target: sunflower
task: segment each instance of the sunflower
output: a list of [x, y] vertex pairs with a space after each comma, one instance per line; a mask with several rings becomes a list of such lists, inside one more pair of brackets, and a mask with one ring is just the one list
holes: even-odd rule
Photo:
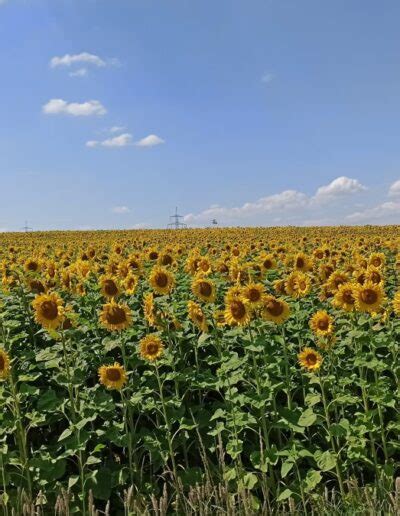
[[0, 379], [4, 379], [3, 380], [7, 379], [10, 373], [10, 359], [8, 353], [4, 350], [0, 348]]
[[28, 282], [28, 286], [31, 292], [35, 293], [36, 294], [43, 294], [46, 290], [46, 288], [44, 284], [40, 280], [36, 279], [30, 279]]
[[325, 311], [321, 310], [316, 312], [311, 318], [309, 324], [312, 331], [318, 336], [327, 336], [333, 332], [333, 318]]
[[274, 289], [277, 294], [285, 295], [286, 293], [285, 284], [285, 280], [283, 279], [278, 279], [273, 282], [273, 287]]
[[222, 327], [226, 326], [225, 315], [223, 310], [216, 310], [214, 313], [214, 320], [217, 327]]
[[382, 253], [373, 253], [369, 258], [369, 265], [371, 265], [377, 268], [383, 267], [384, 266], [386, 262], [386, 258], [384, 254]]
[[99, 317], [101, 325], [111, 331], [119, 331], [128, 328], [131, 324], [132, 320], [132, 316], [130, 308], [125, 304], [118, 304], [112, 300], [108, 303], [103, 306]]
[[229, 301], [226, 306], [224, 312], [226, 323], [230, 325], [238, 325], [243, 326], [247, 325], [250, 321], [250, 315], [249, 304], [247, 300], [243, 298], [237, 298]]
[[276, 261], [275, 257], [271, 254], [267, 254], [260, 257], [260, 263], [263, 271], [268, 271], [276, 268]]
[[197, 277], [199, 278], [195, 278], [192, 284], [192, 291], [194, 295], [203, 301], [211, 303], [214, 303], [216, 294], [215, 290], [215, 286], [213, 282], [202, 277]]
[[307, 275], [302, 272], [298, 271], [293, 271], [287, 278], [285, 283], [285, 287], [287, 292], [291, 297], [298, 298], [302, 297], [308, 294], [310, 287], [310, 279]]
[[163, 342], [161, 340], [156, 334], [151, 334], [141, 339], [140, 344], [140, 354], [142, 358], [151, 362], [152, 362], [159, 358], [163, 354], [164, 348]]
[[366, 271], [365, 276], [367, 282], [369, 280], [376, 284], [378, 284], [384, 281], [384, 278], [381, 269], [373, 266], [369, 266]]
[[294, 256], [293, 263], [294, 268], [299, 271], [305, 272], [310, 271], [313, 267], [313, 261], [310, 257], [303, 253], [299, 253]]
[[250, 307], [254, 308], [258, 307], [262, 304], [263, 300], [264, 289], [264, 285], [257, 283], [251, 283], [243, 287], [242, 292], [243, 297], [249, 302]]
[[41, 267], [40, 265], [40, 261], [34, 258], [28, 258], [24, 263], [24, 267], [25, 271], [30, 273], [39, 272]]
[[175, 285], [175, 279], [173, 274], [169, 271], [163, 267], [156, 266], [152, 270], [150, 274], [149, 281], [151, 286], [156, 293], [164, 295], [170, 293], [173, 289]]
[[98, 371], [100, 383], [109, 389], [121, 390], [125, 384], [127, 380], [126, 371], [125, 373], [124, 367], [117, 363], [112, 364], [114, 365], [104, 365], [100, 367]]
[[305, 347], [298, 355], [298, 361], [301, 366], [309, 371], [315, 371], [319, 369], [322, 363], [322, 356], [316, 351], [311, 348]]
[[129, 273], [125, 278], [123, 282], [123, 285], [125, 289], [125, 293], [129, 295], [133, 295], [135, 293], [138, 283], [138, 276], [132, 273]]
[[208, 330], [208, 326], [207, 322], [206, 317], [199, 304], [188, 300], [188, 311], [189, 317], [194, 324], [205, 334]]
[[157, 315], [154, 302], [154, 297], [152, 293], [149, 293], [144, 296], [143, 302], [143, 306], [144, 316], [150, 327], [151, 326], [156, 326], [157, 319]]
[[354, 292], [355, 294], [355, 304], [357, 311], [364, 312], [375, 313], [379, 311], [385, 299], [385, 296], [383, 288], [381, 284], [375, 284], [371, 281], [367, 281], [362, 285], [358, 284], [355, 288]]
[[354, 295], [355, 283], [348, 282], [339, 286], [339, 287], [333, 298], [332, 303], [336, 308], [340, 308], [348, 312], [355, 310], [355, 293]]
[[48, 294], [37, 295], [31, 303], [35, 313], [35, 318], [37, 322], [47, 329], [57, 329], [63, 321], [64, 317], [64, 310], [61, 298], [55, 293]]
[[107, 298], [114, 298], [118, 296], [121, 292], [117, 278], [110, 276], [102, 276], [99, 282], [102, 295]]
[[277, 324], [281, 324], [289, 317], [290, 313], [290, 309], [288, 303], [271, 295], [266, 295], [263, 300], [263, 305], [261, 314], [263, 319], [269, 321], [274, 322]]
[[392, 304], [393, 308], [394, 311], [397, 316], [400, 316], [400, 291], [398, 291], [394, 296]]
[[349, 281], [349, 278], [347, 274], [343, 272], [339, 271], [334, 271], [330, 276], [327, 282], [327, 287], [330, 292], [334, 293], [338, 290], [339, 286]]

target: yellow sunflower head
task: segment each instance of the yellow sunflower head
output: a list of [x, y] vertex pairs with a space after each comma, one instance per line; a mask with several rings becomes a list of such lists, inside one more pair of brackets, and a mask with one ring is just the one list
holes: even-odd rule
[[316, 312], [311, 318], [309, 323], [312, 331], [318, 336], [327, 336], [333, 332], [333, 318], [325, 311], [320, 310]]
[[123, 282], [123, 286], [125, 290], [125, 293], [129, 295], [133, 295], [135, 292], [138, 285], [139, 279], [138, 281], [138, 276], [132, 273], [129, 273], [125, 278]]
[[355, 294], [355, 305], [357, 310], [361, 312], [377, 313], [381, 308], [385, 300], [385, 294], [383, 288], [381, 284], [375, 284], [371, 281], [367, 281], [362, 285], [358, 283], [354, 290]]
[[216, 294], [215, 290], [215, 286], [213, 282], [203, 277], [198, 277], [193, 280], [192, 286], [192, 291], [194, 295], [203, 301], [211, 303], [214, 303]]
[[100, 314], [100, 321], [101, 325], [111, 331], [120, 331], [127, 328], [131, 325], [132, 320], [132, 316], [130, 308], [125, 304], [119, 304], [112, 300], [110, 303], [103, 305], [102, 310]]
[[8, 353], [4, 350], [0, 348], [0, 379], [4, 379], [3, 380], [7, 379], [10, 373], [10, 359]]
[[319, 369], [322, 363], [322, 356], [318, 352], [311, 348], [305, 347], [298, 355], [298, 361], [301, 366], [309, 371], [315, 371]]
[[309, 276], [302, 272], [298, 271], [293, 271], [287, 278], [285, 283], [285, 287], [286, 291], [290, 296], [294, 298], [298, 298], [306, 296], [310, 292], [311, 282]]
[[264, 296], [262, 311], [262, 315], [263, 319], [273, 322], [277, 324], [281, 324], [289, 317], [290, 313], [290, 309], [288, 303], [271, 295]]
[[264, 285], [259, 283], [251, 283], [242, 288], [242, 295], [249, 303], [250, 307], [260, 307], [263, 302], [264, 289]]
[[114, 363], [114, 365], [104, 365], [100, 367], [98, 371], [100, 383], [109, 389], [121, 390], [125, 384], [127, 380], [126, 371], [125, 373], [124, 367], [117, 363]]
[[149, 281], [151, 286], [156, 293], [164, 295], [170, 293], [173, 289], [175, 285], [175, 279], [173, 274], [168, 270], [166, 268], [157, 266], [153, 268], [150, 274]]
[[348, 282], [339, 286], [338, 290], [336, 292], [332, 301], [333, 306], [344, 310], [351, 313], [355, 308], [355, 283]]
[[163, 342], [161, 340], [156, 334], [151, 334], [141, 339], [140, 344], [140, 354], [142, 358], [151, 362], [156, 360], [163, 354], [164, 348]]
[[100, 284], [101, 292], [103, 296], [110, 299], [113, 298], [117, 297], [121, 292], [118, 281], [115, 277], [109, 276], [104, 276], [100, 278]]
[[392, 302], [393, 310], [397, 316], [400, 316], [400, 291], [398, 291], [395, 295]]
[[60, 326], [64, 319], [64, 310], [61, 298], [55, 293], [48, 294], [37, 295], [33, 301], [32, 306], [34, 310], [36, 321], [45, 328], [55, 330]]
[[247, 325], [250, 321], [251, 315], [249, 308], [249, 304], [247, 300], [243, 298], [237, 298], [229, 301], [226, 305], [224, 314], [225, 316], [226, 323], [232, 326], [238, 325], [243, 326]]

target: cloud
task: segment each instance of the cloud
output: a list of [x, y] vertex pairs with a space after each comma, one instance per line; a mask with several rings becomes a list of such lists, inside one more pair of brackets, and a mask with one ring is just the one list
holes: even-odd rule
[[[190, 213], [184, 216], [185, 222], [191, 224], [201, 224], [208, 223], [214, 218], [223, 223], [236, 224], [240, 225], [244, 221], [254, 220], [261, 221], [263, 225], [278, 224], [304, 224], [305, 220], [320, 220], [323, 214], [326, 221], [331, 220], [335, 215], [335, 209], [329, 217], [329, 205], [337, 209], [337, 201], [367, 189], [357, 180], [344, 177], [339, 177], [327, 185], [319, 187], [314, 195], [310, 196], [297, 190], [288, 190], [261, 198], [253, 202], [247, 202], [238, 207], [226, 207], [215, 205], [197, 214]], [[267, 220], [262, 218], [266, 216]]]
[[125, 127], [121, 126], [114, 126], [110, 128], [110, 132], [112, 133], [121, 132], [125, 130]]
[[165, 143], [165, 141], [156, 135], [155, 134], [151, 134], [147, 136], [136, 142], [135, 143], [136, 146], [141, 147], [151, 147], [159, 145]]
[[73, 65], [78, 64], [84, 63], [89, 65], [93, 65], [99, 67], [104, 67], [108, 64], [105, 60], [94, 54], [83, 52], [79, 54], [66, 54], [63, 56], [56, 56], [52, 57], [49, 63], [51, 68], [62, 67], [69, 67]]
[[130, 209], [126, 206], [117, 206], [112, 208], [112, 212], [117, 214], [121, 214], [130, 213]]
[[132, 145], [132, 135], [128, 133], [126, 133], [101, 141], [91, 140], [85, 143], [87, 147], [103, 146], [104, 147], [123, 147]]
[[275, 74], [271, 73], [266, 73], [262, 76], [261, 81], [262, 83], [268, 84], [272, 82], [276, 78]]
[[329, 197], [330, 199], [349, 195], [366, 190], [366, 187], [360, 183], [357, 179], [353, 179], [343, 176], [342, 176], [335, 179], [327, 185], [319, 187], [314, 197], [314, 201], [326, 201]]
[[82, 77], [87, 76], [88, 72], [87, 68], [80, 68], [75, 71], [69, 73], [69, 76], [74, 77]]
[[62, 99], [52, 99], [42, 107], [43, 114], [54, 115], [61, 115], [59, 114], [75, 116], [101, 116], [107, 113], [107, 111], [103, 105], [97, 100], [91, 100], [81, 103], [74, 102], [70, 103]]
[[391, 197], [395, 197], [399, 196], [400, 198], [400, 180], [398, 180], [392, 184], [389, 189], [388, 195]]
[[386, 223], [398, 223], [400, 215], [400, 202], [385, 202], [383, 203], [371, 208], [368, 208], [362, 211], [355, 212], [347, 216], [346, 220], [351, 223], [368, 223], [372, 224], [377, 222]]

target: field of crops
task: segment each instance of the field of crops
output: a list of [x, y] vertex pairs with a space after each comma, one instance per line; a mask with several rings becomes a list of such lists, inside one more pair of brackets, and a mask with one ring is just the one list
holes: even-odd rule
[[0, 509], [3, 514], [95, 514], [95, 508], [107, 514], [204, 514], [335, 513], [356, 510], [399, 514], [400, 439], [399, 349], [400, 341], [400, 227], [351, 228], [273, 228], [148, 231], [65, 232], [0, 235], [1, 286], [0, 309]]

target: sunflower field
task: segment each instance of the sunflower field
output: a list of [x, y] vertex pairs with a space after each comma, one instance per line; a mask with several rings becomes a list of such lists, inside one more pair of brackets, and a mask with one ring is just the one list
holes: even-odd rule
[[30, 233], [0, 235], [0, 486], [1, 515], [71, 514], [150, 515], [173, 514], [400, 514], [400, 227], [253, 228]]

